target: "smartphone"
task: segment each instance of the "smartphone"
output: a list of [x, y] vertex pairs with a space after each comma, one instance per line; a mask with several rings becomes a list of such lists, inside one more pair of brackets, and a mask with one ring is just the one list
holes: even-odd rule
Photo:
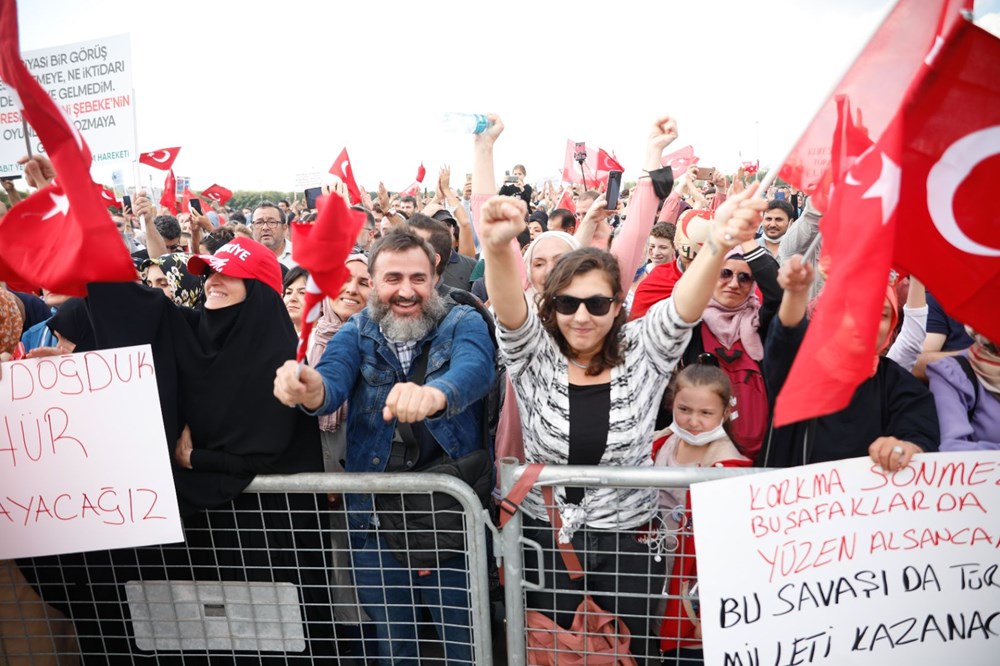
[[309, 188], [303, 191], [307, 209], [312, 210], [316, 210], [316, 205], [318, 197], [322, 195], [322, 187], [315, 187]]
[[199, 214], [203, 214], [201, 202], [198, 198], [193, 198], [189, 200], [189, 204], [190, 208], [194, 209]]
[[131, 212], [135, 212], [132, 209], [132, 201], [130, 195], [123, 195], [122, 199], [123, 203], [123, 209], [127, 209]]
[[775, 198], [779, 200], [785, 200], [786, 196], [784, 191], [778, 190], [775, 194]]
[[0, 181], [13, 181], [21, 178], [22, 177], [19, 173], [18, 175], [6, 176], [0, 176]]
[[710, 167], [698, 167], [696, 173], [696, 178], [699, 180], [710, 180], [714, 177], [715, 169]]
[[586, 160], [587, 154], [585, 142], [576, 142], [574, 149], [574, 160], [578, 162]]
[[613, 170], [609, 172], [606, 197], [607, 203], [606, 207], [608, 211], [614, 211], [618, 205], [621, 183], [623, 172], [618, 170]]

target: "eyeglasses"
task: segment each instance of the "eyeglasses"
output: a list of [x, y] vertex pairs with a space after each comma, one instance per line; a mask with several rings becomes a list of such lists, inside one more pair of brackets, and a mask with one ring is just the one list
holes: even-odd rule
[[736, 273], [730, 269], [724, 267], [720, 272], [720, 281], [729, 282], [736, 274], [739, 285], [744, 286], [754, 283], [754, 277], [751, 273], [742, 272]]
[[574, 315], [578, 310], [580, 305], [584, 304], [587, 310], [591, 315], [598, 316], [606, 315], [609, 311], [612, 305], [617, 299], [613, 297], [593, 296], [586, 298], [579, 298], [567, 295], [557, 295], [553, 297], [554, 308], [557, 313], [565, 315]]
[[273, 228], [282, 225], [283, 221], [279, 220], [267, 219], [259, 219], [252, 222], [252, 226], [260, 228], [266, 225]]

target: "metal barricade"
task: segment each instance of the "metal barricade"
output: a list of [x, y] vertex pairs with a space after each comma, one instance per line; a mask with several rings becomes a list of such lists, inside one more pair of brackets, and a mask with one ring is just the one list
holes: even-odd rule
[[[665, 645], [664, 664], [700, 663], [697, 590], [694, 575], [693, 531], [686, 491], [692, 483], [763, 471], [755, 468], [626, 468], [606, 466], [545, 466], [534, 485], [605, 489], [598, 512], [606, 522], [636, 509], [638, 502], [654, 502], [649, 518], [635, 524], [594, 528], [564, 524], [564, 536], [571, 536], [572, 550], [584, 572], [581, 578], [573, 578], [560, 545], [559, 535], [545, 516], [549, 507], [537, 496], [529, 500], [536, 514], [535, 519], [522, 508], [511, 515], [500, 536], [505, 590], [508, 663], [514, 666], [555, 663], [570, 662], [570, 652], [578, 654], [575, 663], [587, 663], [587, 651], [600, 649], [620, 660], [612, 661], [593, 659], [593, 663], [658, 663]], [[528, 467], [506, 457], [500, 464], [501, 494], [505, 498]], [[649, 493], [628, 493], [630, 489], [649, 489]]]
[[[491, 664], [493, 659], [488, 573], [487, 514], [473, 490], [454, 477], [437, 474], [339, 474], [257, 477], [241, 496], [225, 508], [200, 512], [185, 519], [185, 543], [24, 559], [0, 564], [0, 664], [119, 664], [316, 663], [367, 664], [382, 658], [397, 663]], [[380, 527], [353, 529], [342, 497], [344, 493], [393, 496], [449, 496], [462, 526], [447, 549], [433, 554], [437, 565], [424, 569], [427, 551], [390, 551]], [[443, 511], [430, 515], [430, 528], [441, 534]], [[380, 617], [389, 632], [388, 641], [371, 631]]]

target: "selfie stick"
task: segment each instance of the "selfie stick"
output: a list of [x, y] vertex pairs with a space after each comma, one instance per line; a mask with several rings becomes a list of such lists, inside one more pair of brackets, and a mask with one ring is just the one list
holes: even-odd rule
[[30, 142], [29, 127], [22, 114], [22, 123], [27, 152], [27, 155], [29, 159], [33, 158]]

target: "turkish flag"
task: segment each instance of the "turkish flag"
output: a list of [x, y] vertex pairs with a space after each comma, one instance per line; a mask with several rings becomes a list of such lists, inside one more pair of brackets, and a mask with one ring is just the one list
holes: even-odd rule
[[556, 209], [566, 209], [576, 214], [576, 208], [572, 198], [572, 194], [570, 189], [566, 189], [562, 194], [556, 206]]
[[295, 223], [291, 225], [293, 259], [309, 272], [303, 311], [303, 322], [296, 359], [301, 362], [305, 357], [310, 333], [320, 313], [320, 307], [324, 294], [335, 298], [349, 274], [345, 262], [367, 217], [364, 212], [351, 210], [340, 196], [335, 193], [317, 199], [318, 213], [315, 223]]
[[184, 213], [190, 213], [190, 200], [197, 198], [187, 187], [183, 191], [181, 198], [180, 211]]
[[416, 197], [420, 190], [420, 182], [413, 182], [411, 185], [404, 189], [399, 192], [399, 196], [412, 196]]
[[329, 170], [330, 173], [338, 177], [347, 186], [350, 199], [352, 205], [361, 203], [361, 197], [360, 190], [355, 180], [349, 157], [345, 146]]
[[179, 153], [180, 147], [172, 147], [139, 154], [139, 162], [160, 170], [170, 170]]
[[422, 183], [426, 175], [426, 170], [422, 162], [418, 168], [415, 180], [419, 183]]
[[0, 74], [23, 117], [37, 133], [57, 174], [57, 179], [14, 206], [0, 221], [0, 248], [4, 249], [0, 279], [39, 285], [53, 292], [78, 296], [86, 295], [86, 283], [93, 281], [130, 281], [135, 279], [135, 271], [128, 251], [122, 242], [90, 175], [91, 153], [83, 139], [49, 95], [31, 74], [21, 59], [18, 34], [16, 0], [0, 0]]
[[233, 197], [233, 192], [217, 184], [214, 184], [201, 192], [201, 197], [212, 201], [221, 206], [226, 204]]
[[121, 208], [121, 205], [114, 193], [111, 189], [99, 184], [95, 184], [102, 201], [108, 206], [116, 208]]
[[616, 159], [599, 147], [596, 152], [589, 152], [583, 166], [583, 173], [586, 177], [581, 176], [579, 164], [574, 160], [575, 150], [575, 142], [570, 139], [567, 143], [562, 178], [564, 182], [583, 184], [588, 188], [592, 187], [597, 188], [600, 182], [607, 186], [608, 175], [611, 170], [625, 171]]
[[164, 186], [159, 203], [161, 206], [170, 209], [175, 215], [178, 211], [176, 189], [176, 179], [172, 170], [169, 170], [164, 182]]
[[694, 153], [693, 147], [689, 145], [667, 155], [661, 157], [661, 164], [665, 167], [671, 167], [674, 180], [678, 180], [687, 170], [690, 166], [698, 163], [699, 159]]
[[[972, 10], [972, 0], [899, 0], [816, 115], [808, 128], [796, 144], [779, 172], [779, 177], [811, 196], [844, 178], [844, 171], [827, 176], [832, 167], [838, 96], [845, 96], [859, 113], [863, 111], [867, 128], [859, 128], [875, 140], [882, 136], [923, 64], [924, 59], [937, 42], [961, 16], [960, 9]], [[822, 194], [813, 204], [824, 203]], [[851, 165], [846, 161], [840, 164], [846, 170]]]
[[899, 198], [899, 227], [895, 242], [895, 265], [924, 282], [951, 317], [971, 326], [994, 342], [1000, 342], [1000, 300], [996, 294], [1000, 279], [1000, 209], [991, 193], [1000, 179], [1000, 50], [1000, 40], [970, 22], [960, 21], [930, 66], [927, 74], [905, 113], [902, 131], [901, 179]]
[[[996, 39], [965, 20], [945, 20], [950, 32], [934, 41], [892, 119], [875, 145], [865, 150], [833, 185], [828, 211], [821, 221], [824, 253], [831, 259], [828, 277], [803, 344], [777, 399], [774, 417], [776, 427], [837, 411], [848, 404], [857, 386], [871, 374], [877, 335], [890, 269], [893, 263], [923, 280], [953, 315], [1000, 339], [1000, 317], [992, 284], [1000, 274], [1000, 249], [995, 246], [996, 213], [979, 194], [1000, 176], [1000, 104], [1000, 84], [995, 80], [1000, 58]], [[851, 147], [838, 151], [846, 156], [862, 147], [864, 130], [852, 117], [846, 101], [841, 100], [835, 133], [843, 137], [856, 130]], [[964, 195], [956, 206], [956, 193], [963, 188]]]

